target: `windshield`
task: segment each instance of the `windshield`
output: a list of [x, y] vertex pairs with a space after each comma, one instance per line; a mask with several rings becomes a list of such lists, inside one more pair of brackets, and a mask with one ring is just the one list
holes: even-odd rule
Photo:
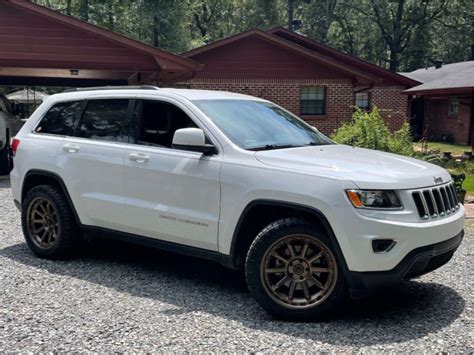
[[262, 150], [304, 146], [309, 145], [322, 145], [333, 144], [328, 138], [294, 115], [271, 103], [265, 101], [235, 100], [194, 100], [194, 104], [213, 121], [226, 136], [241, 148], [251, 150]]

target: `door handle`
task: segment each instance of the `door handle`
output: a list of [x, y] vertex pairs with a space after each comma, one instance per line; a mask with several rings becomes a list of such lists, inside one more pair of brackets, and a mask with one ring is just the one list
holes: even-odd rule
[[63, 147], [63, 149], [65, 152], [72, 153], [78, 152], [80, 149], [81, 148], [77, 145], [71, 144], [65, 144]]
[[144, 154], [137, 154], [133, 153], [129, 155], [129, 159], [138, 163], [144, 163], [149, 161], [150, 159], [150, 157]]

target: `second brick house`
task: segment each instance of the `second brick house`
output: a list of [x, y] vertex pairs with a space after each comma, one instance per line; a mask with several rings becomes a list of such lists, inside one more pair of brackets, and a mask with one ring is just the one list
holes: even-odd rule
[[312, 40], [300, 34], [279, 27], [266, 31], [253, 29], [198, 48], [182, 54], [187, 57], [204, 65], [193, 79], [179, 84], [182, 87], [231, 91], [249, 94], [270, 100], [286, 108], [327, 134], [331, 133], [344, 122], [350, 120], [355, 106], [366, 108], [376, 104], [391, 129], [398, 129], [407, 118], [408, 96], [401, 92], [419, 83], [415, 80], [399, 75]]

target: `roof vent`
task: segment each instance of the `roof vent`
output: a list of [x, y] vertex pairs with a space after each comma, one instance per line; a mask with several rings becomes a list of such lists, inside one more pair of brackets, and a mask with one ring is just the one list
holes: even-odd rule
[[435, 69], [438, 69], [442, 67], [443, 63], [443, 61], [439, 59], [435, 60], [434, 61]]

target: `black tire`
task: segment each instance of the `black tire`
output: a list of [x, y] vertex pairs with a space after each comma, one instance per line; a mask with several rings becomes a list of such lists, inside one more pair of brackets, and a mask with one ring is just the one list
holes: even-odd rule
[[[321, 320], [333, 314], [344, 303], [346, 292], [345, 283], [340, 264], [332, 247], [328, 236], [317, 227], [304, 219], [296, 218], [287, 218], [275, 222], [269, 225], [260, 232], [251, 245], [246, 258], [246, 279], [250, 292], [260, 305], [270, 313], [278, 318], [286, 320], [302, 321]], [[289, 254], [291, 250], [293, 255], [280, 254], [288, 261], [282, 261], [280, 266], [267, 267], [270, 261], [278, 263], [274, 256], [280, 245], [284, 248], [289, 243], [296, 243], [288, 250]], [[288, 280], [274, 291], [271, 290], [270, 277], [281, 280], [272, 286], [276, 286], [284, 279]], [[318, 267], [315, 263], [321, 263], [324, 267], [318, 268], [322, 270], [332, 270], [331, 272], [313, 273]], [[288, 292], [288, 299], [283, 299], [285, 293], [278, 291], [282, 289]], [[286, 271], [275, 274], [277, 269]], [[318, 258], [317, 257], [324, 249], [324, 254]], [[324, 288], [318, 288], [318, 282]], [[301, 281], [304, 275], [306, 281]], [[312, 289], [315, 294], [309, 294]], [[299, 294], [299, 299], [293, 297]], [[300, 242], [301, 248], [297, 249]], [[319, 281], [315, 278], [322, 277]], [[311, 258], [316, 261], [307, 260]], [[321, 247], [320, 252], [317, 247]]]
[[[61, 190], [53, 186], [47, 185], [39, 185], [30, 190], [22, 204], [22, 214], [21, 212], [23, 234], [28, 245], [33, 252], [39, 257], [53, 260], [66, 258], [72, 256], [74, 252], [78, 250], [82, 243], [82, 232], [77, 224], [70, 206], [66, 198]], [[43, 201], [50, 204], [51, 210], [55, 210], [55, 234], [54, 241], [49, 244], [41, 246], [38, 241], [38, 235], [31, 231], [36, 227], [31, 225], [32, 221], [31, 212], [34, 205]], [[38, 224], [41, 227], [42, 222]]]

